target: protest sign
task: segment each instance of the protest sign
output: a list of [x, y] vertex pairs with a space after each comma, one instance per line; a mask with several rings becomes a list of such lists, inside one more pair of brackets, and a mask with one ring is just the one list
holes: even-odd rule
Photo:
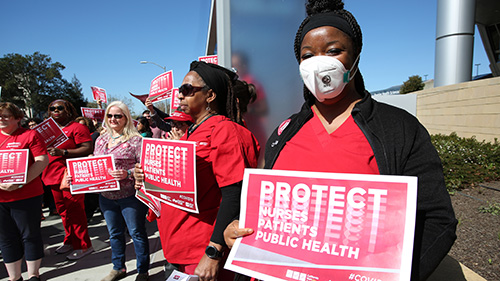
[[132, 120], [134, 127], [138, 127], [137, 126], [139, 123], [139, 121], [134, 119]]
[[36, 131], [41, 134], [43, 140], [46, 147], [57, 147], [64, 142], [69, 139], [56, 122], [50, 117], [39, 124], [32, 129], [36, 130]]
[[98, 121], [99, 122], [103, 122], [104, 118], [105, 111], [104, 109], [94, 108], [81, 107], [82, 116], [90, 119], [94, 119]]
[[198, 281], [199, 279], [200, 278], [196, 275], [191, 275], [181, 272], [177, 270], [173, 270], [172, 272], [166, 280], [167, 281]]
[[144, 185], [147, 193], [156, 197], [163, 202], [172, 206], [189, 212], [198, 213], [195, 162], [196, 157], [195, 148], [195, 142], [166, 140], [149, 138], [144, 138], [142, 144], [141, 164], [144, 172]]
[[173, 88], [173, 74], [172, 70], [161, 74], [154, 78], [151, 83], [150, 88], [149, 97], [152, 102], [157, 102], [171, 97], [171, 93]]
[[108, 154], [110, 155], [75, 158], [67, 159], [68, 174], [72, 177], [72, 182], [70, 185], [70, 190], [72, 194], [87, 193], [93, 193], [107, 191], [119, 190], [120, 188], [119, 182], [112, 177], [110, 173], [111, 171], [115, 170], [114, 158], [112, 154]]
[[144, 189], [144, 185], [140, 189], [136, 190], [136, 194], [135, 197], [140, 201], [146, 205], [150, 209], [154, 212], [157, 217], [161, 217], [161, 203], [159, 199], [147, 193], [148, 192]]
[[211, 55], [207, 56], [201, 56], [197, 59], [200, 61], [202, 61], [208, 63], [217, 64], [218, 66], [218, 56], [216, 55]]
[[179, 90], [178, 88], [174, 88], [172, 91], [172, 99], [170, 105], [171, 103], [171, 112], [174, 112], [180, 105], [180, 100], [178, 96], [179, 94]]
[[0, 183], [7, 184], [22, 184], [26, 183], [27, 177], [29, 151], [29, 149], [13, 149], [11, 150], [0, 150]]
[[93, 94], [93, 98], [95, 101], [100, 100], [104, 103], [107, 103], [107, 97], [105, 89], [99, 87], [93, 86], [91, 86], [91, 89]]
[[260, 279], [269, 280], [410, 280], [416, 205], [417, 177], [324, 173], [291, 171], [245, 169], [241, 202], [240, 227], [252, 227], [255, 232], [251, 235], [237, 240], [231, 251], [225, 266], [227, 269]]

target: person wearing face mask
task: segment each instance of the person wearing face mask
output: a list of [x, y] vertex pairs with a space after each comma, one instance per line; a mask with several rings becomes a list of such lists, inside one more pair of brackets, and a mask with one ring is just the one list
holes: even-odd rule
[[[455, 233], [457, 224], [448, 193], [445, 186], [441, 162], [426, 130], [415, 117], [405, 111], [386, 104], [375, 101], [366, 90], [358, 65], [362, 47], [362, 37], [361, 30], [352, 14], [344, 9], [343, 1], [310, 1], [306, 4], [307, 16], [298, 29], [295, 40], [294, 49], [303, 81], [305, 102], [301, 110], [282, 123], [273, 133], [267, 142], [265, 149], [265, 168], [269, 169], [347, 173], [416, 176], [418, 181], [417, 207], [411, 280], [424, 280], [431, 274], [448, 252], [456, 239]], [[225, 241], [228, 246], [232, 246], [236, 237], [253, 234], [253, 229], [238, 229], [237, 221], [233, 221], [225, 230]]]

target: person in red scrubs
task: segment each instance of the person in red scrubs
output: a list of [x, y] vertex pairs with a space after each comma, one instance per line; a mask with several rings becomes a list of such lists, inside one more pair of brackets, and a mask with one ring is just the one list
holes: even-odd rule
[[[256, 168], [259, 149], [258, 143], [251, 132], [239, 124], [237, 100], [232, 89], [233, 81], [237, 79], [236, 74], [222, 67], [208, 63], [195, 61], [191, 63], [190, 70], [184, 78], [179, 90], [180, 109], [191, 116], [194, 122], [180, 140], [192, 141], [196, 142], [196, 170], [198, 214], [188, 212], [163, 204], [158, 224], [164, 255], [167, 261], [186, 273], [198, 275], [201, 280], [232, 280], [224, 269], [219, 273], [223, 265], [222, 257], [225, 247], [223, 232], [226, 227], [238, 213], [244, 168]], [[144, 176], [141, 169], [137, 167], [135, 175], [137, 188], [141, 187]]]
[[[265, 149], [265, 168], [272, 169], [347, 173], [416, 176], [418, 180], [417, 209], [412, 270], [412, 280], [424, 280], [431, 274], [448, 252], [456, 239], [455, 231], [457, 223], [445, 184], [440, 159], [431, 142], [429, 134], [416, 118], [405, 111], [373, 100], [365, 88], [358, 64], [362, 47], [362, 37], [361, 30], [354, 16], [343, 8], [344, 4], [341, 0], [319, 1], [309, 0], [306, 6], [308, 17], [303, 21], [296, 34], [294, 48], [304, 86], [305, 103], [299, 113], [295, 114], [281, 124], [268, 139]], [[237, 237], [253, 234], [253, 229], [239, 229], [236, 220], [228, 226], [225, 232], [226, 244], [231, 247]]]
[[44, 171], [42, 175], [42, 181], [51, 188], [57, 210], [61, 217], [64, 228], [66, 233], [63, 244], [54, 251], [58, 254], [63, 254], [72, 251], [66, 258], [70, 260], [77, 260], [89, 254], [93, 251], [92, 245], [88, 234], [87, 221], [84, 204], [84, 194], [78, 194], [72, 195], [69, 189], [61, 190], [60, 186], [66, 166], [66, 159], [71, 158], [87, 156], [93, 152], [93, 148], [91, 136], [88, 128], [84, 125], [73, 121], [77, 116], [74, 106], [66, 100], [59, 99], [50, 103], [48, 110], [48, 115], [53, 118], [68, 138], [65, 142], [56, 147], [47, 147], [50, 162], [49, 165]]
[[29, 280], [40, 280], [39, 270], [44, 253], [40, 224], [42, 196], [44, 191], [40, 175], [49, 162], [46, 149], [43, 143], [43, 139], [37, 131], [21, 128], [19, 124], [24, 116], [23, 112], [14, 104], [4, 101], [0, 106], [0, 150], [21, 149], [29, 149], [27, 178], [25, 184], [0, 184], [0, 249], [10, 280], [22, 280], [21, 269], [23, 257], [25, 258]]

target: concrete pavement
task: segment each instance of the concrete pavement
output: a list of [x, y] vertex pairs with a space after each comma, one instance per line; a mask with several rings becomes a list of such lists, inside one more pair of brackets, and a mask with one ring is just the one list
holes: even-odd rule
[[[76, 262], [66, 260], [66, 254], [61, 255], [55, 254], [55, 249], [62, 244], [64, 236], [64, 230], [59, 216], [55, 216], [47, 217], [42, 223], [42, 230], [45, 247], [45, 256], [42, 261], [42, 266], [40, 270], [42, 280], [66, 281], [70, 280], [81, 281], [99, 281], [109, 273], [112, 269], [111, 258], [111, 249], [109, 243], [109, 236], [103, 216], [98, 211], [89, 225], [89, 233], [94, 249], [93, 253]], [[151, 258], [150, 281], [154, 281], [165, 280], [163, 272], [163, 268], [164, 260], [156, 224], [147, 222], [147, 229], [150, 246]], [[133, 281], [137, 275], [135, 254], [131, 237], [127, 242], [126, 257], [127, 277], [120, 280]], [[0, 281], [8, 281], [8, 276], [2, 261], [0, 268]], [[23, 264], [23, 279], [28, 280], [25, 267]], [[49, 215], [46, 211], [44, 215]]]
[[[47, 217], [42, 223], [42, 230], [45, 247], [45, 256], [42, 262], [42, 266], [40, 271], [42, 280], [66, 281], [70, 280], [81, 281], [98, 281], [107, 275], [112, 268], [111, 259], [111, 249], [109, 243], [109, 237], [104, 219], [100, 213], [96, 213], [92, 221], [89, 225], [89, 234], [91, 238], [94, 249], [93, 253], [75, 262], [66, 260], [66, 254], [62, 255], [55, 255], [55, 249], [62, 244], [64, 236], [64, 231], [60, 217], [56, 216]], [[481, 277], [449, 256], [447, 256], [436, 271], [428, 280], [431, 281], [441, 281], [445, 280], [460, 281], [486, 281]], [[151, 223], [147, 222], [147, 228], [150, 246], [151, 258], [150, 281], [154, 281], [165, 280], [163, 271], [164, 259], [159, 238], [159, 234], [155, 222]], [[132, 241], [130, 238], [127, 244], [126, 257], [127, 277], [120, 280], [133, 281], [137, 275], [135, 255]], [[8, 276], [3, 264], [0, 267], [0, 281], [8, 281]], [[26, 268], [23, 264], [23, 277], [27, 280]], [[47, 211], [44, 215], [48, 215]]]

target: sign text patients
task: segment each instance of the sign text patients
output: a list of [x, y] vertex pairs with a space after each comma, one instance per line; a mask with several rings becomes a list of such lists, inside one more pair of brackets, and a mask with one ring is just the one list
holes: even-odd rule
[[[97, 159], [95, 160], [91, 160], [75, 162], [72, 163], [74, 171], [79, 174], [79, 177], [75, 179], [75, 182], [79, 182], [101, 180], [107, 178], [103, 175], [108, 169], [108, 162], [104, 159]], [[100, 175], [96, 178], [92, 177], [92, 175]]]
[[[371, 229], [370, 240], [376, 239], [380, 213], [383, 197], [387, 196], [387, 189], [353, 187], [348, 190], [345, 186], [331, 186], [327, 185], [298, 183], [293, 186], [287, 182], [275, 182], [262, 180], [260, 184], [260, 202], [258, 225], [258, 230], [255, 237], [256, 240], [262, 239], [263, 242], [269, 243], [316, 252], [354, 259], [358, 259], [360, 252], [360, 247], [353, 247], [354, 243], [341, 243], [348, 240], [335, 239], [334, 241], [341, 241], [333, 243], [325, 238], [328, 234], [324, 233], [325, 239], [319, 238], [319, 223], [332, 220], [330, 219], [334, 216], [343, 218], [348, 210], [363, 209], [365, 213], [372, 212], [370, 225]], [[329, 210], [326, 218], [321, 218], [322, 214], [321, 210], [326, 208]], [[366, 208], [366, 202], [370, 202], [370, 208]], [[308, 222], [309, 218], [313, 222]]]
[[[146, 145], [144, 162], [145, 166], [144, 169], [146, 173], [146, 177], [151, 180], [158, 182], [160, 182], [163, 178], [167, 176], [166, 172], [173, 169], [176, 162], [183, 162], [187, 161], [187, 152], [188, 148], [171, 145], [158, 144], [158, 145], [147, 143]], [[180, 185], [180, 181], [173, 181], [174, 185]], [[167, 167], [163, 167], [161, 163], [166, 163]], [[169, 181], [168, 184], [172, 184]]]

